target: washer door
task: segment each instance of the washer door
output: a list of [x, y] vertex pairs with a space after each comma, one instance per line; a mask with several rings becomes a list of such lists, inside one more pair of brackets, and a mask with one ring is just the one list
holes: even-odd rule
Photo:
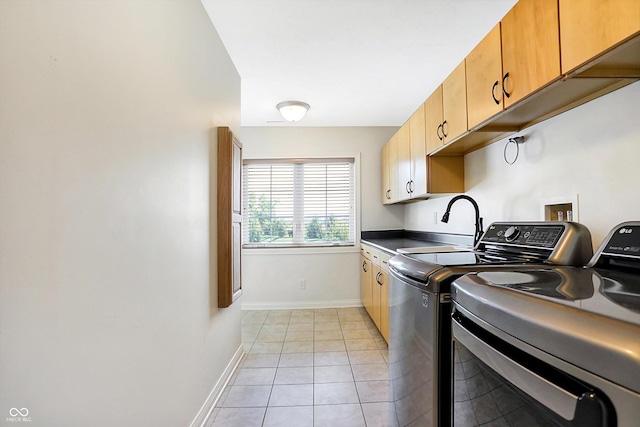
[[606, 427], [615, 425], [614, 413], [607, 399], [595, 388], [533, 357], [490, 333], [477, 324], [461, 314], [459, 310], [454, 310], [452, 328], [454, 346], [453, 417], [455, 427], [472, 427], [490, 425], [540, 427], [553, 426], [588, 427]]

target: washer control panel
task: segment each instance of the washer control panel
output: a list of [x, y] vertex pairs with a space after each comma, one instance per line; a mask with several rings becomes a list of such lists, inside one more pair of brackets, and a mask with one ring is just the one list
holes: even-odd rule
[[623, 255], [623, 256], [640, 258], [640, 223], [625, 223], [610, 234], [610, 237], [604, 248], [605, 253], [613, 255]]
[[565, 231], [565, 227], [563, 224], [543, 223], [493, 223], [488, 228], [481, 240], [481, 243], [502, 244], [507, 244], [550, 249], [554, 248]]

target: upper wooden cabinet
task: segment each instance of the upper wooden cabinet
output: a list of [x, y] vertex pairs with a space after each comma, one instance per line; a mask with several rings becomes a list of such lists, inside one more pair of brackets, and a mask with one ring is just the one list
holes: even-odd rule
[[473, 50], [466, 58], [466, 76], [468, 127], [470, 129], [503, 111], [502, 72], [502, 56], [500, 24], [497, 24], [491, 31]]
[[398, 133], [396, 133], [388, 143], [389, 155], [389, 179], [390, 195], [389, 202], [394, 203], [400, 200], [400, 195], [399, 191], [400, 187], [399, 180], [399, 144]]
[[412, 197], [420, 196], [427, 192], [426, 159], [425, 122], [425, 108], [423, 103], [418, 109], [409, 119], [410, 150], [411, 154], [410, 175], [411, 173], [409, 189]]
[[[398, 192], [399, 196], [395, 201], [405, 201], [410, 199], [419, 198], [429, 193], [427, 147], [426, 142], [425, 103], [418, 108], [387, 145], [385, 149], [394, 149], [393, 144], [396, 144], [395, 148], [398, 154], [397, 171]], [[384, 194], [382, 198], [387, 198]]]
[[505, 16], [501, 22], [502, 60], [503, 75], [502, 84], [505, 97], [504, 103], [507, 108], [546, 85], [561, 77], [559, 31], [558, 0], [520, 0]]
[[397, 134], [398, 167], [398, 188], [399, 200], [408, 200], [411, 196], [411, 190], [410, 186], [411, 176], [411, 155], [410, 132], [409, 122], [407, 121], [399, 130]]
[[[382, 199], [384, 204], [390, 204], [424, 198], [437, 193], [455, 193], [464, 191], [464, 160], [462, 156], [452, 156], [435, 158], [427, 155], [426, 131], [427, 107], [428, 102], [419, 107], [406, 123], [397, 132], [382, 149]], [[437, 103], [442, 106], [442, 100]]]
[[382, 203], [386, 204], [390, 203], [391, 198], [390, 177], [390, 158], [389, 160], [390, 142], [384, 145], [381, 154], [382, 178]]
[[[452, 157], [461, 156], [634, 82], [640, 80], [640, 0], [520, 0], [468, 56], [425, 101], [426, 150], [429, 157]], [[427, 194], [436, 192], [431, 183], [433, 173], [427, 160]]]
[[455, 139], [467, 131], [466, 75], [464, 60], [452, 72], [425, 102], [426, 116], [426, 136], [427, 152], [430, 153]]
[[640, 30], [640, 0], [559, 0], [561, 53], [562, 55], [562, 73], [568, 73], [623, 41], [637, 34]]
[[443, 108], [442, 85], [440, 85], [427, 99], [424, 105], [426, 114], [425, 120], [426, 126], [426, 137], [427, 153], [430, 153], [441, 147], [444, 143], [444, 138], [442, 137], [440, 132], [443, 121]]
[[[640, 2], [636, 0], [520, 0], [500, 23], [500, 42], [497, 41], [497, 26], [467, 58], [468, 131], [453, 142], [437, 149], [432, 155], [443, 156], [463, 155], [625, 86], [640, 79]], [[490, 59], [497, 55], [498, 48], [502, 50], [502, 77], [496, 86], [496, 76], [499, 61]], [[503, 105], [499, 105], [498, 87], [503, 91]], [[496, 100], [489, 98], [493, 88]]]
[[391, 204], [399, 201], [399, 192], [400, 186], [398, 182], [399, 175], [398, 133], [396, 133], [384, 146], [382, 150], [382, 200], [383, 204]]
[[444, 137], [444, 144], [448, 143], [467, 131], [467, 110], [466, 87], [466, 69], [465, 60], [459, 64], [445, 80], [442, 85], [443, 107], [443, 118], [442, 133]]

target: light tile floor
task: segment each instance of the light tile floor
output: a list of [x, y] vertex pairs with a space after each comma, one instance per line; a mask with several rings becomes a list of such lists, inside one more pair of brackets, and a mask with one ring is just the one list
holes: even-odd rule
[[243, 312], [242, 337], [246, 354], [207, 422], [207, 427], [313, 427], [377, 427], [388, 426], [389, 389], [388, 346], [363, 308], [338, 308], [334, 309], [252, 311]]

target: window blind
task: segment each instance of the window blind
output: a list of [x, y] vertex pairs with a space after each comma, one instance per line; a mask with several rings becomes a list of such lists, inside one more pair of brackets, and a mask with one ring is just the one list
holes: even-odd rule
[[317, 159], [292, 160], [246, 161], [243, 167], [244, 181], [243, 206], [243, 247], [337, 246], [355, 244], [355, 182], [354, 159], [321, 160]]

